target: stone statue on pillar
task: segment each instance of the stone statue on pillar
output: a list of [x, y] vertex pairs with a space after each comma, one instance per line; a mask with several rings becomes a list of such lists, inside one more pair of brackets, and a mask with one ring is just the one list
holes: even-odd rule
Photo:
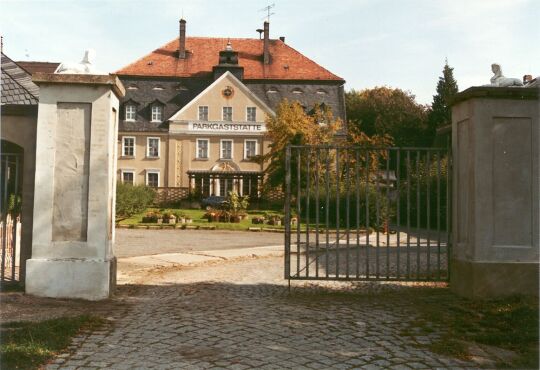
[[68, 62], [64, 62], [60, 64], [57, 68], [54, 73], [57, 74], [85, 74], [102, 75], [106, 73], [98, 71], [93, 64], [93, 62], [95, 59], [95, 54], [96, 54], [94, 49], [87, 49], [83, 58], [79, 63]]
[[491, 84], [486, 86], [506, 87], [519, 86], [523, 86], [523, 82], [517, 78], [507, 78], [502, 74], [502, 70], [500, 65], [494, 62], [491, 66], [492, 71], [494, 74], [490, 80]]

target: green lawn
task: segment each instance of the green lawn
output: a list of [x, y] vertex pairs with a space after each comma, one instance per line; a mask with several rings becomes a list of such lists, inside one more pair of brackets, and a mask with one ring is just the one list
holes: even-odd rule
[[[170, 208], [166, 209], [150, 208], [144, 212], [134, 215], [131, 217], [116, 222], [120, 225], [127, 225], [156, 226], [156, 223], [142, 223], [143, 216], [148, 212], [155, 211], [159, 211], [160, 213], [169, 212], [175, 213], [178, 212], [182, 213], [193, 220], [191, 225], [198, 226], [214, 226], [218, 229], [223, 230], [247, 230], [251, 227], [257, 227], [273, 229], [283, 230], [285, 226], [280, 226], [256, 224], [252, 224], [252, 217], [261, 217], [266, 212], [270, 212], [272, 211], [260, 210], [252, 210], [248, 211], [248, 218], [243, 220], [239, 223], [210, 222], [206, 219], [202, 218], [206, 212], [205, 210], [195, 209], [174, 209]], [[178, 228], [181, 225], [177, 225]]]
[[4, 323], [0, 325], [1, 342], [0, 343], [0, 362], [2, 369], [35, 369], [45, 363], [67, 347], [70, 344], [71, 338], [82, 330], [94, 330], [99, 328], [106, 322], [101, 318], [85, 315], [76, 317], [67, 317], [43, 321], [44, 322], [18, 322]]

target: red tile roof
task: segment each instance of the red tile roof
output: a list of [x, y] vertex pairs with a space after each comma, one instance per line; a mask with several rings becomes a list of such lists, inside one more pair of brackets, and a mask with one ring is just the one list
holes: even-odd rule
[[178, 47], [178, 39], [175, 39], [116, 72], [120, 75], [141, 76], [207, 77], [212, 73], [212, 67], [218, 64], [219, 52], [224, 49], [229, 39], [234, 51], [239, 52], [239, 64], [244, 67], [244, 79], [311, 80], [344, 81], [341, 77], [337, 76], [306, 57], [280, 40], [270, 40], [269, 47], [272, 62], [268, 65], [263, 65], [263, 40], [255, 39], [239, 39], [196, 37], [186, 37], [186, 48], [189, 56], [185, 59], [176, 58]]

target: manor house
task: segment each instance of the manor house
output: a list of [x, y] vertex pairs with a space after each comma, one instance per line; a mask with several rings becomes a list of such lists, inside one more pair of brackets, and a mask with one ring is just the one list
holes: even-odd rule
[[204, 195], [225, 195], [232, 190], [254, 197], [259, 195], [264, 165], [252, 159], [257, 156], [265, 154], [271, 145], [266, 136], [265, 119], [273, 114], [281, 100], [298, 101], [308, 112], [317, 104], [330, 108], [335, 116], [345, 120], [344, 80], [319, 65], [288, 45], [283, 37], [271, 40], [268, 21], [259, 31], [259, 38], [230, 38], [186, 37], [186, 20], [179, 21], [179, 37], [116, 72], [126, 88], [126, 95], [121, 105], [118, 152], [118, 175], [120, 181], [157, 187], [190, 189]]

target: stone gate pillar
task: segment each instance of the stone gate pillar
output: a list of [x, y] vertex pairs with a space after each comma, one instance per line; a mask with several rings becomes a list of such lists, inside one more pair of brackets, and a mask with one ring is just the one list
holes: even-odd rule
[[27, 260], [26, 293], [38, 296], [80, 298], [92, 300], [107, 298], [114, 290], [116, 279], [116, 261], [113, 253], [116, 174], [116, 157], [119, 98], [126, 93], [121, 83], [114, 75], [53, 74], [35, 73], [32, 79], [40, 88], [37, 130], [33, 236], [31, 260]]
[[452, 109], [453, 187], [453, 250], [451, 264], [451, 289], [461, 295], [472, 297], [495, 297], [518, 293], [538, 295], [539, 261], [539, 112], [538, 88], [473, 87], [458, 94]]

